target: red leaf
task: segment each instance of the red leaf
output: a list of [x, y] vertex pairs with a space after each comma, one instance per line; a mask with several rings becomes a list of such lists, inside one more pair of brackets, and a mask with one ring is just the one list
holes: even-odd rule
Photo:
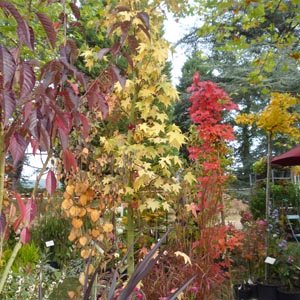
[[64, 97], [65, 106], [67, 107], [69, 111], [77, 110], [78, 108], [80, 99], [79, 98], [75, 93], [73, 89], [70, 87], [66, 87], [62, 92], [62, 94]]
[[9, 151], [11, 154], [13, 158], [14, 167], [23, 157], [28, 144], [28, 142], [24, 139], [23, 135], [22, 137], [19, 133], [15, 133], [11, 136], [9, 146]]
[[121, 76], [121, 72], [119, 68], [114, 65], [113, 66], [112, 64], [111, 69], [116, 80], [116, 81], [120, 81], [119, 82], [123, 88], [124, 88], [126, 81], [125, 77], [122, 74]]
[[99, 85], [98, 81], [91, 83], [91, 88], [89, 88], [89, 90], [86, 96], [88, 101], [89, 109], [97, 108], [101, 108], [100, 109], [104, 120], [107, 116], [108, 112], [108, 104], [104, 94], [100, 91]]
[[37, 212], [37, 209], [36, 204], [34, 200], [30, 198], [27, 202], [25, 208], [26, 208], [25, 221], [29, 223], [27, 224], [30, 224], [36, 216]]
[[21, 221], [25, 220], [26, 212], [26, 207], [23, 200], [22, 199], [20, 194], [16, 193], [14, 195], [17, 201], [19, 209], [20, 209], [20, 215]]
[[20, 14], [14, 5], [9, 2], [4, 1], [0, 1], [0, 7], [7, 10], [15, 19], [17, 23], [17, 33], [21, 42], [25, 44], [32, 50], [34, 49], [34, 45], [33, 45], [29, 27], [27, 23], [24, 19]]
[[2, 102], [4, 113], [4, 123], [5, 127], [7, 124], [8, 126], [9, 120], [12, 116], [14, 111], [15, 111], [16, 105], [16, 101], [15, 99], [12, 91], [4, 89], [3, 92], [3, 104]]
[[23, 107], [23, 113], [24, 121], [26, 122], [28, 119], [31, 113], [32, 109], [33, 105], [32, 107], [32, 102], [30, 101], [26, 103]]
[[12, 54], [7, 50], [4, 46], [0, 45], [0, 70], [3, 77], [3, 88], [8, 90], [11, 89], [16, 69], [16, 64]]
[[46, 188], [49, 194], [52, 195], [55, 191], [57, 187], [57, 181], [55, 175], [53, 171], [49, 170], [46, 178]]
[[63, 161], [66, 171], [66, 172], [70, 172], [73, 169], [75, 172], [77, 168], [77, 163], [74, 155], [70, 150], [66, 149], [64, 150], [63, 151]]
[[30, 231], [28, 227], [26, 227], [22, 229], [20, 236], [21, 242], [24, 244], [28, 243], [30, 241], [30, 237], [31, 237]]
[[44, 128], [43, 124], [40, 124], [39, 131], [39, 143], [42, 150], [46, 151], [50, 150], [50, 144], [51, 146], [50, 138], [49, 134], [45, 127]]
[[37, 140], [33, 139], [31, 139], [30, 142], [32, 149], [33, 154], [34, 156], [39, 148], [39, 142]]
[[13, 225], [13, 228], [15, 232], [17, 231], [22, 221], [22, 219], [20, 215], [15, 221]]
[[32, 91], [35, 85], [35, 75], [32, 66], [27, 62], [23, 62], [21, 66], [20, 80], [21, 90], [20, 97], [23, 98], [27, 97]]
[[70, 6], [73, 13], [77, 20], [79, 20], [81, 16], [80, 13], [80, 11], [78, 7], [75, 3], [70, 3]]
[[112, 49], [110, 48], [105, 48], [101, 49], [98, 53], [98, 59], [100, 59], [100, 61], [103, 57], [104, 56], [108, 53], [110, 53], [108, 52]]
[[82, 114], [79, 115], [82, 126], [82, 134], [84, 138], [87, 138], [89, 134], [89, 123], [87, 118]]
[[6, 217], [4, 213], [2, 212], [0, 215], [0, 236], [2, 236], [6, 228], [6, 223], [7, 225], [6, 218]]
[[57, 39], [55, 30], [53, 24], [51, 20], [46, 14], [42, 13], [36, 13], [37, 16], [43, 27], [45, 31], [52, 48], [55, 48], [56, 41]]

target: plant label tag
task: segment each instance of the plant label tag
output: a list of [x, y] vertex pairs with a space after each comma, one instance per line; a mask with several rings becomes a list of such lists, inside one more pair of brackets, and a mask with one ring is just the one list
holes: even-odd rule
[[118, 207], [118, 212], [122, 218], [124, 214], [124, 207], [121, 205], [122, 206]]
[[54, 246], [54, 241], [52, 240], [47, 241], [45, 243], [47, 248], [48, 247]]
[[271, 257], [266, 257], [265, 262], [265, 263], [273, 265], [275, 263], [276, 259]]

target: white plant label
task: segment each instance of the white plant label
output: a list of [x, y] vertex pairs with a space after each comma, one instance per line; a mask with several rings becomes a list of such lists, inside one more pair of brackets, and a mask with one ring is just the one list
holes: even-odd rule
[[271, 257], [266, 257], [265, 262], [265, 263], [273, 265], [275, 263], [276, 259]]
[[47, 248], [48, 247], [54, 246], [54, 241], [52, 240], [47, 241], [45, 243]]

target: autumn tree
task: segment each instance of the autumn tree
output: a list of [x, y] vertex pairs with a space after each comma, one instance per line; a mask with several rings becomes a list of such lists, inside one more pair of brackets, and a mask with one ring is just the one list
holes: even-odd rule
[[185, 186], [183, 195], [186, 200], [186, 208], [190, 217], [196, 224], [197, 232], [191, 242], [191, 246], [186, 247], [195, 269], [199, 275], [196, 279], [195, 289], [197, 290], [197, 299], [213, 299], [214, 287], [219, 286], [226, 280], [227, 275], [222, 266], [230, 267], [230, 261], [226, 254], [239, 245], [242, 237], [235, 229], [225, 225], [223, 198], [224, 188], [228, 180], [226, 169], [229, 163], [227, 159], [230, 150], [227, 143], [234, 138], [232, 126], [224, 121], [224, 114], [237, 108], [225, 91], [211, 81], [201, 81], [198, 73], [195, 73], [192, 84], [189, 88], [191, 106], [189, 112], [193, 124], [190, 137], [188, 150], [191, 163], [184, 176]]
[[[122, 239], [118, 232], [122, 224], [118, 223], [118, 207], [124, 210], [125, 217], [126, 247], [129, 251], [128, 260], [128, 273], [132, 274], [134, 267], [134, 243], [137, 236], [135, 232], [141, 230], [138, 225], [138, 221], [143, 219], [144, 215], [151, 212], [168, 212], [181, 188], [175, 176], [182, 163], [178, 156], [178, 151], [185, 139], [178, 127], [169, 122], [167, 112], [171, 104], [178, 99], [177, 92], [164, 73], [169, 47], [168, 43], [162, 38], [161, 30], [164, 17], [155, 4], [127, 1], [122, 1], [116, 5], [107, 6], [102, 25], [110, 32], [111, 47], [112, 51], [122, 45], [126, 51], [121, 53], [118, 62], [123, 65], [122, 73], [118, 73], [127, 79], [115, 85], [113, 92], [108, 98], [108, 108], [105, 121], [100, 114], [94, 116], [99, 123], [95, 122], [90, 130], [95, 133], [85, 141], [78, 140], [84, 150], [80, 155], [83, 169], [77, 176], [70, 177], [62, 205], [66, 213], [72, 220], [73, 228], [69, 238], [82, 248], [81, 253], [84, 258], [88, 257], [94, 240], [114, 245]], [[108, 48], [99, 50], [90, 48], [91, 56], [86, 56], [86, 60], [97, 55], [99, 60], [108, 59]]]
[[[266, 199], [265, 203], [266, 219], [269, 224], [271, 204], [270, 201], [270, 183], [271, 171], [272, 149], [272, 143], [276, 138], [278, 136], [285, 135], [296, 142], [299, 141], [299, 131], [298, 126], [300, 118], [299, 113], [292, 109], [298, 104], [298, 99], [286, 93], [284, 94], [274, 92], [271, 95], [270, 103], [258, 114], [241, 114], [236, 118], [237, 123], [248, 124], [256, 124], [257, 127], [263, 129], [267, 136], [267, 167], [266, 190]], [[269, 241], [270, 235], [267, 231], [266, 240], [266, 255], [268, 255]], [[266, 279], [268, 275], [267, 263], [265, 275]]]

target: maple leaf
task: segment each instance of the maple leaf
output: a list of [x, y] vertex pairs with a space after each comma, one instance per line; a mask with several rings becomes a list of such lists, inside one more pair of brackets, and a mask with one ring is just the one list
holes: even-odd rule
[[171, 207], [169, 203], [167, 202], [163, 202], [162, 205], [163, 210], [167, 210], [165, 211], [169, 212]]
[[184, 176], [184, 180], [190, 184], [191, 185], [195, 182], [197, 182], [197, 180], [194, 175], [190, 172], [189, 172]]
[[151, 199], [147, 199], [145, 203], [147, 207], [148, 208], [152, 210], [153, 212], [161, 207], [160, 201], [159, 203], [157, 200], [150, 198]]
[[172, 128], [173, 130], [167, 133], [168, 138], [171, 145], [178, 149], [185, 143], [186, 137], [182, 134], [180, 130], [176, 125], [172, 125]]

